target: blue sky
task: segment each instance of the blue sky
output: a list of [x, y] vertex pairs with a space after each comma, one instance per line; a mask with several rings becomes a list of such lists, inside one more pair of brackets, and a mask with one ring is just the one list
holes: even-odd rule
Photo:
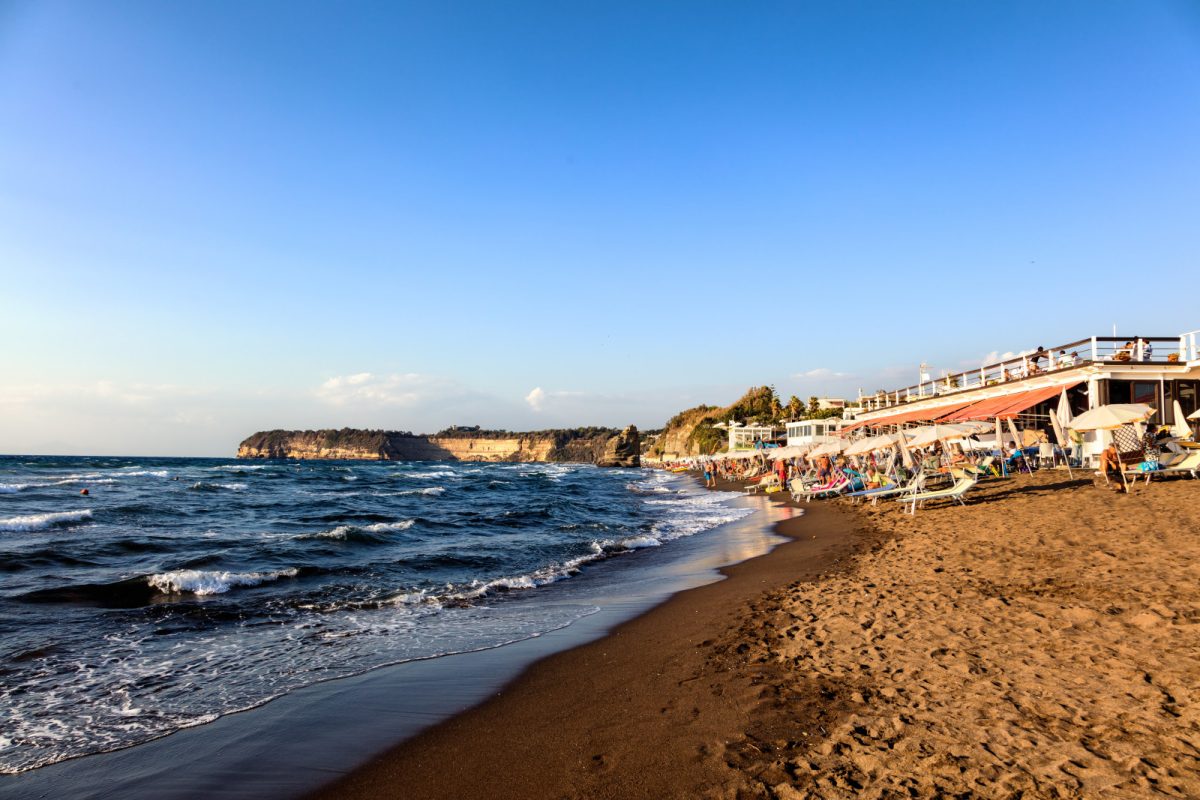
[[502, 3], [0, 2], [0, 451], [225, 455], [256, 428], [367, 426], [432, 431], [456, 422], [517, 429], [588, 424], [655, 426], [686, 405], [730, 402], [751, 384], [772, 383], [785, 395], [846, 394], [914, 383], [919, 362], [956, 370], [988, 356], [1110, 332], [1170, 335], [1200, 327], [1194, 303], [1200, 212], [1200, 6], [1192, 2]]

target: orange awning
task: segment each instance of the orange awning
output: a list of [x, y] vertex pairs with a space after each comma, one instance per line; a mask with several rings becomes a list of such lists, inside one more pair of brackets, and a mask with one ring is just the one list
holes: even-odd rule
[[934, 420], [957, 409], [963, 408], [967, 404], [960, 401], [959, 403], [945, 404], [924, 409], [906, 411], [866, 420], [858, 421], [841, 429], [842, 433], [866, 426], [878, 427], [903, 424], [909, 422]]
[[996, 413], [996, 416], [1003, 418], [1011, 418], [1042, 402], [1057, 396], [1064, 390], [1077, 385], [1073, 383], [1068, 385], [1052, 386], [1026, 392], [1012, 403]]
[[1072, 383], [1023, 391], [983, 400], [973, 403], [945, 417], [945, 421], [959, 421], [1013, 417], [1035, 405], [1057, 395], [1062, 391], [1078, 384]]

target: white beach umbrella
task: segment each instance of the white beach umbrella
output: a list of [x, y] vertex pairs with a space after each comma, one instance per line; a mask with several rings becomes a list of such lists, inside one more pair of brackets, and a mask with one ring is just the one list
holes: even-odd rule
[[902, 462], [905, 468], [912, 469], [915, 463], [907, 446], [907, 435], [902, 431], [897, 433], [896, 438], [896, 443], [900, 451]]
[[1173, 401], [1173, 407], [1175, 422], [1172, 428], [1172, 435], [1178, 438], [1187, 439], [1191, 437], [1192, 432], [1182, 412], [1182, 407], [1178, 399]]
[[809, 454], [813, 456], [834, 455], [843, 451], [851, 443], [847, 440], [843, 440], [839, 439], [824, 443], [813, 449]]
[[863, 455], [880, 449], [892, 447], [896, 441], [896, 437], [890, 434], [882, 434], [877, 436], [869, 437], [855, 441], [843, 450], [843, 454], [848, 456], [853, 455]]
[[1101, 430], [1111, 430], [1139, 422], [1143, 422], [1156, 412], [1154, 408], [1146, 404], [1112, 404], [1099, 406], [1081, 414], [1072, 421], [1068, 427], [1078, 431]]
[[1069, 401], [1068, 401], [1066, 389], [1063, 389], [1061, 393], [1056, 414], [1059, 421], [1064, 427], [1069, 426], [1072, 419], [1072, 414]]
[[1188, 415], [1187, 419], [1192, 420], [1196, 419], [1200, 419], [1200, 408], [1198, 410], [1189, 415]]
[[987, 429], [987, 423], [965, 422], [963, 423], [953, 423], [937, 424], [917, 429], [907, 442], [909, 447], [919, 447], [928, 445], [938, 441], [961, 439]]
[[1057, 443], [1064, 456], [1069, 476], [1073, 479], [1073, 473], [1071, 469], [1070, 462], [1066, 457], [1067, 440], [1064, 429], [1060, 423], [1056, 411], [1050, 408], [1049, 415]]

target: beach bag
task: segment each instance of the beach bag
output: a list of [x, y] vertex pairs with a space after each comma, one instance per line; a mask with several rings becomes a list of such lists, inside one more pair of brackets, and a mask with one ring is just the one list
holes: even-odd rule
[[1139, 472], [1148, 472], [1160, 470], [1160, 464], [1156, 459], [1151, 461], [1143, 461], [1138, 466]]

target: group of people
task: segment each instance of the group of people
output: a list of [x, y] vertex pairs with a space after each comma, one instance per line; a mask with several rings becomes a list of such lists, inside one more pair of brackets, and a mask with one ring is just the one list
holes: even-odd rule
[[[986, 451], [969, 451], [954, 443], [944, 446], [936, 441], [931, 446], [911, 450], [911, 466], [907, 467], [895, 451], [877, 451], [861, 455], [802, 455], [789, 458], [773, 457], [770, 449], [758, 450], [749, 458], [714, 457], [702, 459], [698, 465], [703, 473], [706, 486], [716, 487], [719, 481], [744, 482], [774, 474], [780, 487], [787, 487], [796, 477], [823, 486], [843, 476], [852, 476], [861, 488], [878, 488], [905, 481], [921, 472], [927, 474], [950, 473], [956, 469], [981, 466], [990, 453]], [[1030, 456], [1021, 448], [1002, 448], [1000, 467], [1013, 471], [1031, 471], [1037, 468], [1037, 459]], [[674, 465], [680, 467], [698, 466], [692, 462]]]
[[1152, 360], [1153, 349], [1151, 343], [1146, 339], [1142, 337], [1136, 337], [1133, 339], [1129, 340], [1120, 348], [1114, 354], [1114, 360], [1121, 361], [1129, 361], [1134, 360], [1143, 361], [1148, 361]]
[[1057, 369], [1064, 369], [1078, 365], [1080, 360], [1077, 350], [1068, 354], [1065, 350], [1060, 350], [1057, 355], [1040, 345], [1036, 351], [1013, 368], [1005, 367], [1002, 373], [1004, 381], [1016, 380], [1050, 371]]

